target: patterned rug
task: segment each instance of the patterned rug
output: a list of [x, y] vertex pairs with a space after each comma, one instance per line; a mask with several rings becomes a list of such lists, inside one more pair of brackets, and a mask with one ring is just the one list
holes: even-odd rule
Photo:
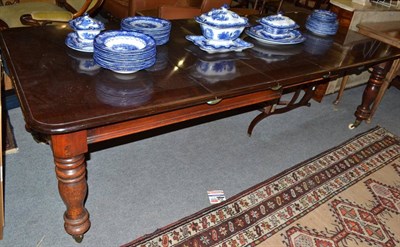
[[150, 234], [128, 243], [123, 247], [166, 247], [170, 246], [203, 247], [213, 246], [230, 247], [248, 246], [271, 247], [279, 246], [302, 247], [375, 246], [389, 247], [400, 246], [400, 139], [381, 127], [377, 127], [355, 137], [337, 147], [331, 149], [241, 193], [220, 204], [215, 205]]

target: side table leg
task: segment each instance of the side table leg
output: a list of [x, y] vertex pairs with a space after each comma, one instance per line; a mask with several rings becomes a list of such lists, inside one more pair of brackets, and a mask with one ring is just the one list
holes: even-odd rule
[[87, 195], [86, 166], [85, 154], [88, 150], [86, 131], [74, 132], [76, 133], [57, 135], [51, 135], [51, 143], [56, 167], [55, 169], [58, 182], [59, 193], [63, 201], [66, 206], [66, 210], [64, 214], [64, 226], [67, 233], [73, 236], [74, 239], [78, 242], [82, 241], [84, 233], [87, 232], [90, 227], [89, 213], [83, 205]]
[[392, 61], [388, 61], [383, 63], [378, 64], [373, 67], [373, 70], [363, 94], [362, 99], [361, 105], [358, 106], [355, 113], [356, 119], [354, 123], [349, 125], [349, 128], [352, 129], [358, 126], [363, 120], [367, 120], [371, 114], [370, 105], [374, 102], [383, 83], [386, 75], [388, 71], [392, 64]]

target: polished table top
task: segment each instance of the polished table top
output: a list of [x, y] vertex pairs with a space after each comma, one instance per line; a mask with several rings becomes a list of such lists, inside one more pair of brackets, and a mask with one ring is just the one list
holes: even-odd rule
[[[244, 34], [241, 37], [254, 44], [254, 48], [245, 50], [240, 53], [208, 54], [184, 38], [188, 34], [201, 34], [199, 25], [193, 20], [173, 21], [170, 41], [165, 45], [157, 47], [157, 63], [152, 68], [129, 75], [120, 75], [104, 69], [93, 71], [82, 71], [79, 66], [83, 59], [91, 59], [92, 54], [79, 52], [68, 48], [64, 43], [66, 36], [72, 30], [66, 26], [55, 26], [9, 29], [1, 32], [0, 37], [2, 52], [13, 77], [16, 89], [26, 121], [29, 127], [36, 131], [47, 134], [65, 133], [96, 127], [205, 103], [211, 100], [227, 98], [267, 89], [278, 85], [287, 86], [301, 82], [321, 78], [336, 77], [345, 71], [367, 69], [368, 66], [400, 56], [400, 50], [364, 37], [356, 33], [348, 33], [355, 42], [343, 45], [343, 37], [318, 37], [304, 31], [307, 38], [303, 44], [278, 46], [262, 44]], [[214, 64], [228, 62], [235, 66], [235, 73], [218, 76], [209, 76], [199, 73], [196, 68], [203, 63]], [[305, 16], [294, 16], [298, 23], [304, 28]], [[256, 24], [257, 17], [252, 17], [251, 23]]]

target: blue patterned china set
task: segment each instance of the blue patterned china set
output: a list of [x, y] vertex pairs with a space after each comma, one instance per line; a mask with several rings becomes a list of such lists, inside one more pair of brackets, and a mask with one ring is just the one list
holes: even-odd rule
[[306, 25], [306, 29], [315, 34], [324, 36], [327, 35], [335, 35], [338, 29], [338, 24], [337, 15], [331, 11], [318, 9], [319, 10], [314, 10], [311, 15], [307, 18]]
[[121, 21], [121, 26], [122, 30], [130, 31], [134, 31], [146, 34], [150, 36], [155, 39], [157, 45], [162, 45], [168, 42], [170, 34], [171, 26], [171, 22], [167, 20], [159, 18], [148, 17], [144, 16], [135, 16], [131, 17], [127, 17]]
[[305, 39], [301, 32], [297, 30], [298, 26], [295, 21], [286, 16], [279, 14], [277, 15], [273, 15], [261, 18], [257, 21], [261, 24], [251, 27], [250, 29], [246, 30], [246, 34], [262, 43], [277, 45], [288, 45], [302, 43]]
[[93, 52], [93, 43], [94, 37], [100, 33], [105, 28], [102, 22], [91, 18], [87, 14], [72, 20], [69, 23], [70, 27], [75, 31], [70, 33], [69, 33], [65, 41], [66, 45], [72, 49], [79, 51], [86, 52]]
[[221, 8], [212, 10], [197, 17], [194, 18], [200, 25], [203, 35], [199, 36], [195, 35], [187, 35], [186, 39], [192, 42], [201, 49], [209, 53], [213, 53], [235, 51], [239, 52], [245, 49], [253, 47], [253, 44], [247, 42], [239, 38], [244, 29], [248, 26], [248, 19], [244, 17], [241, 17], [237, 14], [229, 10], [226, 6], [222, 6]]
[[113, 30], [100, 32], [104, 29], [104, 24], [97, 20], [91, 18], [85, 14], [84, 16], [76, 18], [68, 23], [74, 31], [68, 34], [64, 44], [75, 50], [83, 52], [93, 52], [93, 60], [95, 64], [104, 68], [120, 74], [130, 74], [145, 69], [149, 68], [155, 64], [157, 52], [156, 45], [160, 45], [168, 43], [171, 26], [170, 22], [162, 19], [149, 17], [145, 18], [138, 18], [134, 17], [124, 19], [121, 24], [122, 30]]
[[[91, 18], [86, 14], [68, 22], [74, 32], [68, 33], [65, 43], [69, 48], [82, 52], [93, 52], [93, 61], [100, 66], [120, 74], [130, 74], [144, 69], [155, 71], [165, 67], [166, 57], [161, 55], [157, 56], [157, 46], [165, 44], [169, 41], [171, 29], [171, 22], [165, 19], [142, 16], [135, 16], [124, 18], [121, 22], [121, 30], [104, 31], [104, 24], [100, 21]], [[298, 30], [299, 26], [295, 21], [286, 16], [280, 14], [263, 17], [257, 20], [258, 24], [250, 27], [247, 17], [242, 17], [227, 8], [229, 7], [225, 5], [220, 8], [215, 9], [194, 18], [201, 28], [202, 35], [187, 35], [186, 39], [194, 43], [199, 49], [211, 54], [215, 53], [240, 52], [255, 45], [240, 38], [244, 30], [247, 35], [256, 40], [255, 43], [266, 45], [290, 45], [303, 43], [308, 36], [303, 34]], [[314, 10], [311, 15], [307, 18], [306, 27], [311, 33], [322, 36], [336, 34], [338, 27], [337, 14], [326, 10]], [[198, 73], [210, 75], [216, 71], [218, 75], [234, 74], [235, 70], [230, 62], [224, 62], [216, 64], [205, 63], [198, 66]], [[267, 49], [263, 49], [255, 53], [260, 54]], [[310, 52], [320, 54], [321, 51], [314, 51]], [[83, 67], [86, 61], [82, 61]], [[150, 68], [156, 64], [156, 68]], [[314, 46], [311, 41], [309, 45]]]

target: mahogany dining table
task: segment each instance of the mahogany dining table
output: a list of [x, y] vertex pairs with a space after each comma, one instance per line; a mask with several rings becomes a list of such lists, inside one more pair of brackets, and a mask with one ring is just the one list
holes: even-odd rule
[[[0, 33], [1, 54], [8, 67], [28, 130], [37, 138], [48, 142], [53, 153], [59, 193], [66, 207], [64, 218], [65, 231], [80, 242], [90, 227], [89, 214], [84, 204], [88, 188], [86, 177], [86, 158], [89, 145], [166, 126], [249, 107], [262, 110], [260, 115], [250, 123], [249, 134], [258, 121], [272, 114], [283, 113], [300, 106], [309, 106], [312, 99], [321, 100], [329, 81], [347, 74], [360, 73], [371, 68], [372, 72], [359, 105], [355, 113], [356, 119], [355, 125], [368, 118], [371, 105], [393, 60], [400, 58], [400, 49], [350, 31], [343, 37], [339, 35], [322, 37], [314, 35], [303, 29], [306, 15], [299, 13], [291, 16], [299, 25], [306, 39], [303, 43], [294, 45], [273, 45], [260, 43], [242, 33], [243, 39], [254, 44], [253, 48], [235, 52], [208, 54], [184, 38], [189, 34], [201, 35], [200, 26], [193, 20], [173, 20], [169, 43], [157, 47], [157, 60], [155, 65], [145, 70], [130, 74], [118, 74], [93, 64], [92, 54], [72, 50], [64, 44], [68, 32], [73, 31], [66, 25], [6, 29]], [[290, 93], [294, 96], [286, 103], [280, 97]], [[223, 69], [211, 71], [204, 70], [204, 66]], [[254, 25], [258, 17], [253, 15], [249, 22]], [[84, 67], [91, 62], [93, 67]]]

